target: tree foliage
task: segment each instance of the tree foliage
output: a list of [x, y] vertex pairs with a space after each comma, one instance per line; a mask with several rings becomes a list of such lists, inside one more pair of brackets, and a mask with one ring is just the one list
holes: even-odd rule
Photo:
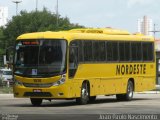
[[4, 52], [5, 46], [5, 37], [3, 32], [3, 28], [0, 28], [0, 58], [3, 53], [4, 55], [5, 50]]
[[12, 46], [16, 38], [20, 35], [24, 33], [46, 31], [53, 31], [64, 30], [68, 30], [74, 28], [79, 28], [84, 27], [77, 24], [71, 24], [68, 17], [61, 17], [59, 14], [58, 19], [58, 26], [57, 23], [57, 15], [48, 11], [44, 8], [43, 11], [33, 11], [28, 13], [27, 11], [22, 11], [21, 10], [20, 15], [11, 17], [13, 19], [9, 21], [6, 27], [6, 28], [2, 29], [4, 30], [4, 34], [5, 38], [7, 41], [7, 46]]

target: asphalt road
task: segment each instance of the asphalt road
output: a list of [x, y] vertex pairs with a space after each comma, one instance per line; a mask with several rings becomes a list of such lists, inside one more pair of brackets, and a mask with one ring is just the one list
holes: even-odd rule
[[[53, 100], [50, 102], [46, 100], [45, 102], [44, 100], [42, 106], [38, 107], [33, 107], [31, 104], [29, 99], [20, 98], [22, 99], [13, 98], [13, 95], [4, 95], [0, 94], [0, 119], [5, 120], [5, 118], [14, 118], [19, 120], [24, 119], [29, 120], [45, 120], [49, 119], [56, 120], [68, 119], [70, 120], [74, 119], [79, 120], [77, 119], [84, 120], [91, 120], [95, 119], [97, 120], [102, 118], [102, 116], [100, 115], [119, 114], [160, 114], [160, 93], [144, 94], [140, 93], [142, 94], [134, 94], [134, 99], [131, 101], [127, 102], [121, 101], [121, 102], [116, 100], [115, 96], [98, 96], [97, 100], [94, 103], [85, 105], [77, 105], [74, 100]], [[110, 116], [105, 116], [105, 119], [109, 119]]]

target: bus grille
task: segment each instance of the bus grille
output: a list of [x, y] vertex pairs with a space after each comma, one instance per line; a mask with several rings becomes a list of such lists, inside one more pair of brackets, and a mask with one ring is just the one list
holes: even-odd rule
[[28, 83], [24, 83], [22, 84], [26, 87], [38, 87], [45, 88], [50, 87], [54, 84], [51, 83], [41, 84], [36, 84]]
[[52, 97], [52, 94], [48, 92], [25, 92], [24, 95], [24, 97]]

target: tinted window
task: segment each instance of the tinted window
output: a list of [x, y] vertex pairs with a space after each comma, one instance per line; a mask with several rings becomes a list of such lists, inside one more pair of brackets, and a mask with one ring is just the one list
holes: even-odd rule
[[132, 61], [141, 61], [142, 59], [142, 49], [141, 42], [133, 42], [132, 44], [131, 42], [131, 47], [132, 55], [131, 53]]
[[94, 41], [93, 44], [93, 51], [94, 61], [105, 61], [106, 59], [106, 55], [105, 46], [105, 42], [103, 41]]
[[74, 44], [70, 45], [69, 58], [69, 77], [73, 77], [75, 75], [78, 65], [78, 47], [73, 45]]
[[61, 74], [66, 72], [66, 54], [67, 44], [65, 40], [51, 40], [46, 39], [42, 40], [27, 40], [17, 41], [16, 45], [15, 58], [15, 74], [23, 76], [32, 77], [50, 77], [52, 76]]
[[120, 42], [119, 45], [119, 53], [120, 61], [125, 61], [125, 46], [124, 42]]
[[92, 51], [92, 41], [84, 41], [84, 61], [92, 61], [93, 60]]
[[99, 47], [98, 50], [100, 51], [99, 54], [99, 61], [105, 61], [106, 59], [105, 45], [105, 42], [104, 41], [100, 41], [99, 43]]
[[112, 42], [107, 42], [107, 49], [106, 47], [107, 51], [107, 61], [112, 61], [112, 60], [113, 56], [112, 58], [113, 51], [112, 46]]
[[114, 61], [118, 61], [119, 56], [118, 51], [118, 42], [112, 42], [112, 46], [113, 56], [112, 60]]
[[140, 61], [142, 60], [142, 46], [141, 42], [138, 42], [137, 45], [137, 60]]
[[106, 47], [107, 52], [107, 61], [117, 61], [118, 59], [118, 55], [119, 57], [118, 52], [118, 42], [107, 42], [107, 46], [106, 44], [107, 48]]
[[78, 48], [79, 58], [79, 62], [83, 62], [84, 61], [83, 50], [83, 41], [78, 41]]
[[151, 43], [146, 43], [148, 42], [142, 44], [143, 46], [143, 60], [146, 61], [152, 61], [153, 59], [153, 44]]

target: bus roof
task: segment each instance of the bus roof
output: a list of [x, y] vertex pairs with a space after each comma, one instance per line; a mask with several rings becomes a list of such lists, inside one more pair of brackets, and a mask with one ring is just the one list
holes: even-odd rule
[[152, 41], [154, 40], [153, 37], [149, 36], [146, 36], [138, 33], [136, 34], [131, 34], [127, 31], [123, 30], [108, 28], [101, 28], [93, 29], [89, 28], [91, 29], [74, 29], [67, 31], [52, 32], [52, 31], [41, 32], [29, 33], [23, 34], [18, 37], [17, 40], [26, 39], [59, 39], [65, 39], [69, 41], [77, 39], [79, 40], [83, 39], [84, 40], [90, 39], [91, 40], [131, 40], [138, 41], [147, 40]]

